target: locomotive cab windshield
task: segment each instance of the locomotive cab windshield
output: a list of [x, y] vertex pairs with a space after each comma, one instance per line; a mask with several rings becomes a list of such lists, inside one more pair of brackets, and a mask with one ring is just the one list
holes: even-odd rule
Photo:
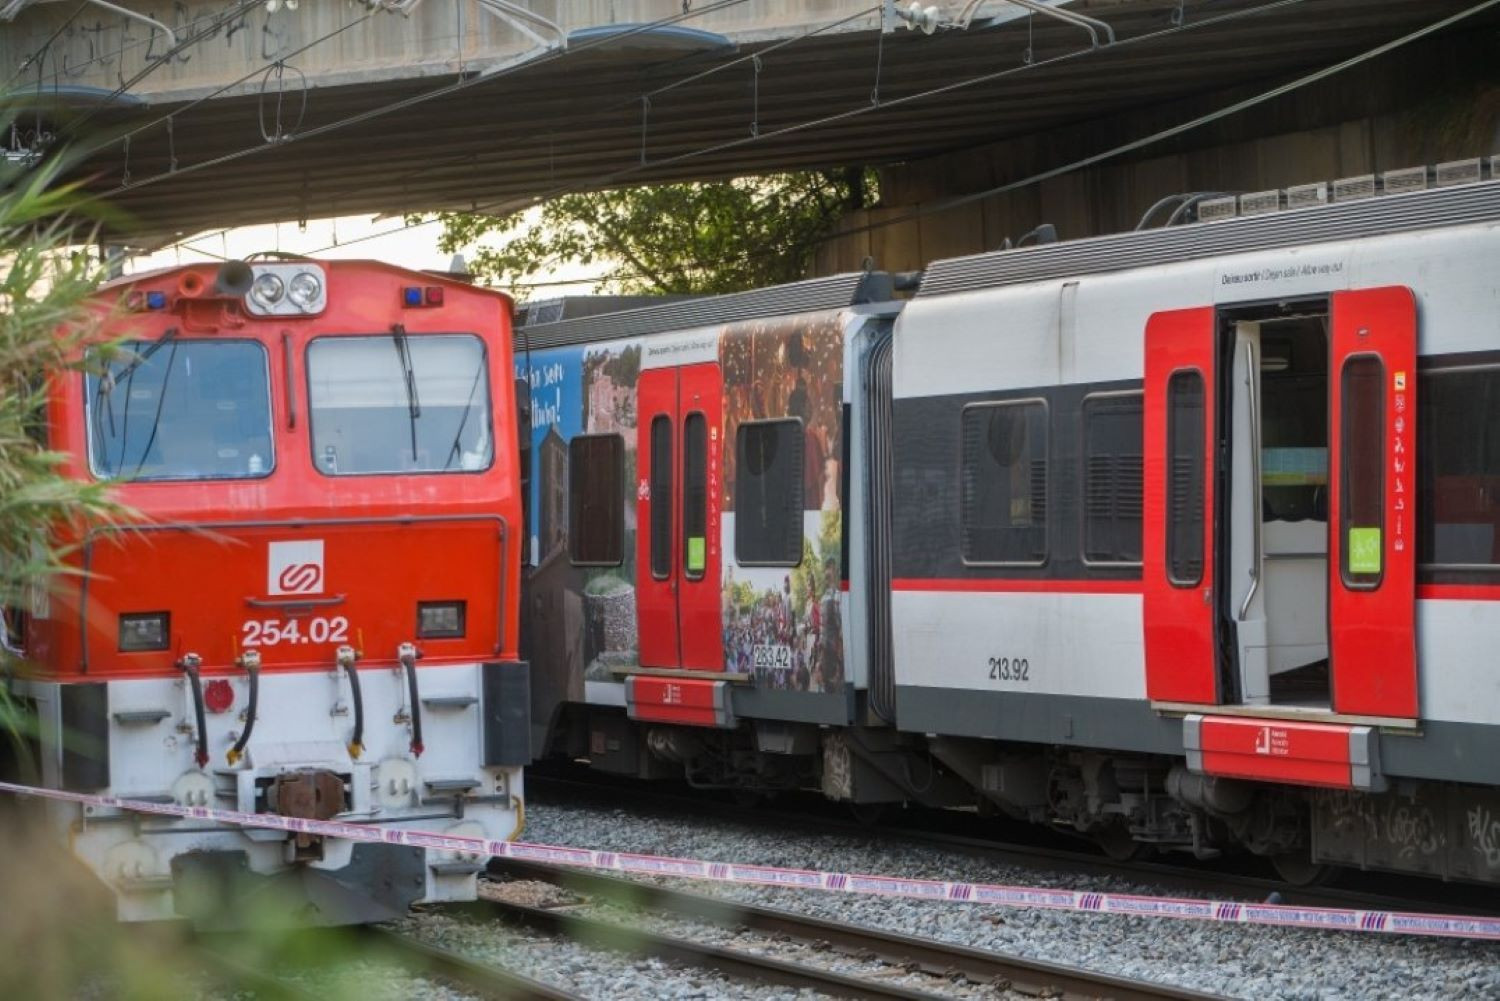
[[321, 337], [309, 344], [307, 361], [314, 461], [321, 472], [332, 475], [408, 472], [473, 472], [489, 468], [494, 457], [485, 343], [473, 335], [424, 335], [410, 338], [399, 328], [389, 335]]
[[257, 341], [185, 339], [170, 331], [156, 342], [129, 341], [102, 369], [87, 376], [89, 459], [93, 473], [103, 479], [159, 480], [256, 478], [269, 475], [274, 465], [271, 423], [269, 358], [265, 347]]

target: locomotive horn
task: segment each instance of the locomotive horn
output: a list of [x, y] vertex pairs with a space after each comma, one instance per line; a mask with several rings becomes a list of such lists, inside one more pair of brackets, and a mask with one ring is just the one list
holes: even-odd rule
[[254, 278], [252, 270], [244, 261], [230, 260], [220, 266], [217, 272], [215, 282], [215, 291], [223, 295], [242, 296], [250, 291]]

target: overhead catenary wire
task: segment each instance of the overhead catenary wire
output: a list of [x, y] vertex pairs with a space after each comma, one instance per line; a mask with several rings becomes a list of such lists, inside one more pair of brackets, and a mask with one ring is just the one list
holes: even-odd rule
[[[818, 246], [829, 241], [908, 222], [971, 205], [977, 202], [1035, 185], [1159, 143], [1270, 101], [1331, 77], [1468, 19], [1500, 4], [1500, 0], [1482, 0], [1477, 4], [1348, 58], [1203, 115], [1086, 157], [1032, 174], [1018, 180], [922, 206], [897, 216], [847, 229], [792, 248], [778, 248], [777, 253]], [[597, 278], [539, 283], [510, 283], [510, 287], [543, 287], [562, 284], [584, 284], [628, 276], [608, 275]], [[724, 264], [753, 260], [756, 255], [743, 255], [709, 263]], [[1280, 0], [1266, 7], [1284, 6], [1288, 0]], [[1116, 45], [1128, 44], [1137, 39], [1124, 39]], [[1185, 30], [1186, 25], [1169, 30]]]
[[77, 7], [64, 19], [35, 51], [22, 60], [15, 71], [0, 89], [0, 93], [8, 92], [30, 69], [34, 61], [45, 56], [50, 47], [76, 20], [90, 4], [90, 0], [81, 0]]
[[[277, 65], [285, 65], [287, 61], [337, 37], [347, 31], [364, 24], [379, 12], [371, 11], [356, 19], [341, 25], [281, 56], [274, 63], [256, 68], [202, 96], [150, 121], [131, 128], [85, 150], [81, 155], [90, 156], [116, 143], [125, 141], [178, 118], [182, 115], [208, 101], [250, 81], [274, 71]], [[156, 176], [172, 176], [186, 168], [177, 167], [166, 174]], [[260, 0], [248, 0], [247, 6], [260, 2]]]
[[[883, 6], [876, 4], [773, 43], [748, 54], [736, 57], [673, 81], [598, 109], [599, 115], [626, 108], [640, 107], [644, 101], [648, 109], [653, 98], [748, 63], [754, 64], [758, 78], [761, 60], [769, 54], [868, 17], [872, 13], [880, 11]], [[396, 181], [405, 182], [470, 158], [473, 154], [465, 153], [438, 159], [420, 168], [397, 175]], [[752, 111], [752, 128], [755, 117]]]
[[[1086, 48], [1063, 53], [1041, 61], [1033, 61], [886, 100], [878, 104], [872, 103], [776, 129], [721, 142], [672, 156], [600, 174], [580, 183], [559, 185], [529, 197], [526, 204], [539, 204], [560, 195], [608, 187], [650, 168], [670, 165], [705, 155], [916, 102], [962, 89], [1067, 62], [1105, 50]], [[1256, 7], [1232, 11], [1120, 40], [1108, 48], [1111, 52], [1128, 46], [1137, 46], [1169, 36], [1221, 25], [1279, 9], [1298, 6], [1308, 0], [1274, 0]], [[438, 216], [344, 241], [343, 246], [385, 237], [438, 222]], [[476, 205], [469, 212], [480, 213], [502, 206], [515, 207], [516, 198], [510, 197]], [[740, 260], [753, 259], [753, 255], [743, 255], [711, 263], [732, 263]], [[309, 252], [315, 254], [337, 248], [326, 246]], [[778, 248], [778, 254], [800, 246]], [[569, 281], [545, 284], [574, 284]], [[525, 287], [524, 283], [514, 283], [516, 287]]]
[[[707, 5], [632, 26], [619, 33], [564, 49], [551, 50], [534, 59], [507, 66], [486, 75], [478, 75], [373, 108], [367, 109], [301, 132], [284, 136], [276, 143], [261, 143], [191, 164], [179, 166], [175, 172], [154, 174], [93, 195], [97, 199], [107, 198], [209, 168], [333, 132], [441, 97], [448, 96], [535, 66], [611, 44], [633, 36], [748, 2], [748, 0], [717, 0]], [[220, 92], [265, 72], [265, 66], [225, 87]], [[170, 113], [173, 117], [215, 95], [207, 95], [190, 105]], [[162, 121], [158, 120], [126, 134], [134, 134]], [[115, 136], [110, 142], [120, 141]]]
[[[1213, 112], [1104, 151], [1006, 184], [922, 206], [900, 215], [848, 229], [803, 244], [777, 249], [778, 254], [908, 222], [1032, 185], [1152, 145], [1304, 87], [1458, 23], [1494, 6], [1499, 0], [1487, 0], [1362, 53]], [[533, 204], [574, 191], [601, 188], [649, 168], [679, 162], [717, 151], [800, 131], [903, 104], [907, 104], [1023, 72], [1079, 58], [1100, 50], [1090, 48], [1065, 53], [1047, 59], [980, 75], [900, 97], [875, 106], [865, 106], [687, 152], [661, 160], [609, 172], [577, 184], [558, 186], [528, 199]], [[1302, 4], [1306, 0], [1274, 0], [1263, 5], [1190, 21], [1116, 42], [1109, 50], [1142, 44], [1170, 35], [1204, 28]], [[309, 252], [315, 254], [400, 233], [438, 222], [436, 217], [353, 238]], [[539, 282], [512, 282], [507, 287], [532, 288], [591, 283], [632, 276], [618, 272], [589, 278]], [[469, 211], [482, 212], [503, 205], [513, 205], [516, 199], [507, 198], [477, 205]], [[703, 264], [707, 266], [754, 259], [758, 254], [750, 252]]]
[[125, 94], [160, 67], [170, 62], [188, 49], [202, 41], [217, 36], [223, 25], [258, 5], [263, 0], [242, 0], [239, 4], [228, 10], [221, 11], [209, 19], [210, 23], [206, 27], [196, 30], [172, 44], [161, 54], [150, 59], [145, 66], [127, 80], [123, 79], [117, 88], [99, 101], [79, 119], [69, 122], [67, 130], [77, 135], [100, 111]]

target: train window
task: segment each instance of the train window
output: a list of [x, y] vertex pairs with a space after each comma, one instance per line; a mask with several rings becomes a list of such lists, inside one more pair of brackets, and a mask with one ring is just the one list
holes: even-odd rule
[[1141, 393], [1089, 395], [1083, 402], [1083, 559], [1089, 563], [1140, 564], [1142, 557], [1143, 462], [1143, 406]]
[[708, 493], [707, 470], [708, 463], [706, 417], [701, 413], [691, 413], [685, 419], [683, 427], [683, 522], [684, 570], [688, 578], [699, 579], [705, 574], [707, 550], [707, 501]]
[[1347, 587], [1378, 588], [1385, 569], [1386, 481], [1386, 365], [1375, 354], [1357, 354], [1344, 363], [1340, 391], [1343, 407], [1340, 452], [1340, 503], [1338, 507], [1338, 528], [1343, 543], [1340, 547], [1340, 561]]
[[664, 579], [670, 576], [672, 569], [672, 505], [673, 459], [672, 422], [667, 416], [659, 415], [651, 423], [650, 491], [650, 559], [653, 578]]
[[1441, 370], [1422, 375], [1418, 396], [1418, 559], [1421, 564], [1455, 568], [1500, 568], [1500, 367]]
[[259, 342], [239, 340], [191, 340], [169, 335], [155, 342], [132, 341], [87, 376], [89, 459], [93, 473], [101, 479], [161, 480], [238, 479], [266, 477], [274, 468], [268, 351]]
[[1344, 363], [1341, 375], [1340, 505], [1341, 571], [1346, 586], [1353, 588], [1377, 588], [1383, 576], [1385, 501], [1384, 469], [1385, 441], [1385, 389], [1384, 364], [1377, 355], [1354, 355]]
[[962, 413], [961, 514], [963, 559], [968, 564], [1041, 565], [1047, 557], [1048, 408], [1045, 401], [1035, 399], [967, 406]]
[[736, 445], [735, 532], [736, 561], [745, 565], [797, 566], [803, 556], [804, 450], [803, 423], [797, 419], [744, 422], [738, 427]]
[[569, 486], [568, 503], [570, 560], [575, 565], [598, 566], [618, 566], [623, 562], [624, 540], [624, 441], [619, 434], [578, 435], [569, 442]]
[[1183, 370], [1171, 374], [1167, 389], [1167, 449], [1170, 465], [1167, 482], [1167, 569], [1170, 582], [1179, 587], [1197, 586], [1202, 580], [1204, 563], [1205, 503], [1205, 396], [1203, 375], [1198, 370]]
[[378, 336], [319, 337], [306, 349], [313, 461], [324, 474], [479, 472], [490, 467], [494, 453], [489, 394], [487, 349], [479, 338], [469, 335], [408, 335], [401, 329]]

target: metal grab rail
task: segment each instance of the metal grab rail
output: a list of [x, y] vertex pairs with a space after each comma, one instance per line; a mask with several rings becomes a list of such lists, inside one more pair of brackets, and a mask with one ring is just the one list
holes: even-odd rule
[[[1246, 384], [1248, 396], [1251, 444], [1252, 482], [1254, 488], [1259, 491], [1261, 479], [1260, 437], [1257, 365], [1253, 343], [1245, 342]], [[1260, 586], [1262, 551], [1262, 516], [1257, 502], [1252, 511], [1252, 554], [1249, 572], [1251, 583], [1240, 605], [1238, 619], [1245, 622], [1252, 601]]]

